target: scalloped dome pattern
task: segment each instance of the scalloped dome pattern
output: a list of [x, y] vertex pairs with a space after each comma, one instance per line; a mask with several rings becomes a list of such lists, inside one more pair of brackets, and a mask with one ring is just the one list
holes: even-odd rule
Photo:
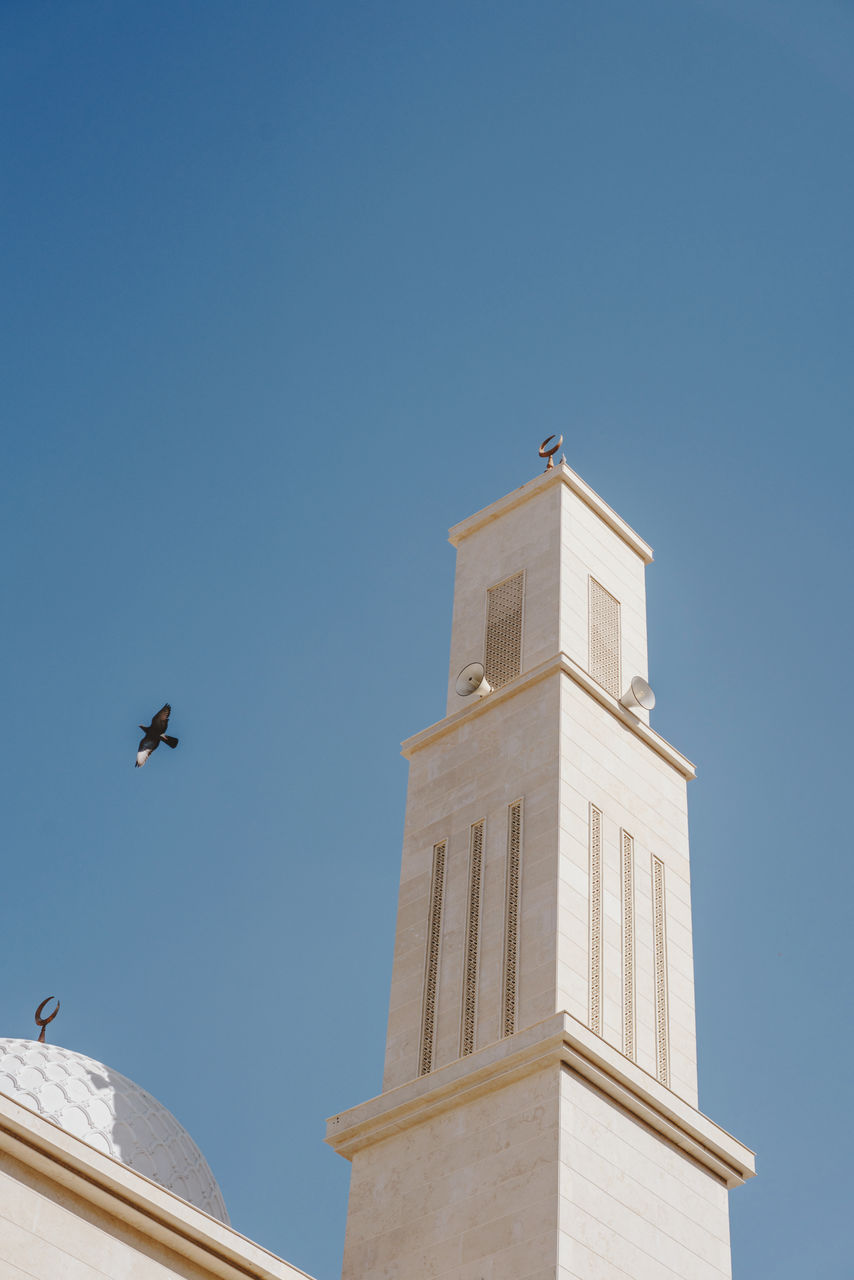
[[121, 1074], [84, 1055], [55, 1045], [28, 1040], [0, 1038], [0, 1091], [100, 1151], [115, 1158], [228, 1225], [229, 1219], [220, 1190], [202, 1153], [171, 1113], [147, 1092]]

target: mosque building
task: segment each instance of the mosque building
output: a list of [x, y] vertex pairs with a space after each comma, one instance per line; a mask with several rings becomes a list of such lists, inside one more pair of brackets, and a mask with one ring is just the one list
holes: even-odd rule
[[[693, 764], [650, 725], [644, 574], [652, 549], [544, 442], [547, 471], [450, 530], [457, 560], [446, 714], [403, 744], [410, 767], [383, 1088], [380, 1095], [328, 1120], [327, 1143], [353, 1164], [342, 1280], [731, 1280], [728, 1192], [755, 1174], [753, 1153], [698, 1110], [687, 803]], [[134, 1082], [80, 1053], [36, 1041], [0, 1039], [0, 1277], [5, 1280], [287, 1280], [306, 1274], [233, 1230], [216, 1181], [197, 1146], [169, 1112]]]

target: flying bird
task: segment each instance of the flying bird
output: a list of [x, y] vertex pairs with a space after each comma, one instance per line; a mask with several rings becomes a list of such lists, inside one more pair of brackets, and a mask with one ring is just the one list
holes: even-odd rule
[[166, 734], [171, 710], [170, 704], [165, 704], [156, 715], [152, 717], [151, 724], [147, 726], [143, 725], [139, 726], [145, 735], [140, 742], [136, 758], [135, 767], [143, 767], [151, 753], [159, 746], [161, 741], [166, 743], [171, 749], [177, 747], [179, 739]]

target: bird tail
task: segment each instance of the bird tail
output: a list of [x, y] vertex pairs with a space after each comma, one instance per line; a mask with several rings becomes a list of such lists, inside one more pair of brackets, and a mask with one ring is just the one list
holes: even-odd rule
[[178, 738], [164, 734], [161, 734], [161, 740], [171, 748], [177, 747], [179, 740]]

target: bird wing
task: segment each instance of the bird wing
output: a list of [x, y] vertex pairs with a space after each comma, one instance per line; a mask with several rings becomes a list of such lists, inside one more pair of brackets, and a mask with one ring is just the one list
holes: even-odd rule
[[170, 704], [165, 704], [157, 714], [152, 719], [150, 727], [152, 733], [158, 736], [165, 732], [168, 725], [171, 709]]
[[141, 744], [136, 757], [135, 767], [143, 767], [151, 753], [153, 748], [149, 746], [147, 747]]

